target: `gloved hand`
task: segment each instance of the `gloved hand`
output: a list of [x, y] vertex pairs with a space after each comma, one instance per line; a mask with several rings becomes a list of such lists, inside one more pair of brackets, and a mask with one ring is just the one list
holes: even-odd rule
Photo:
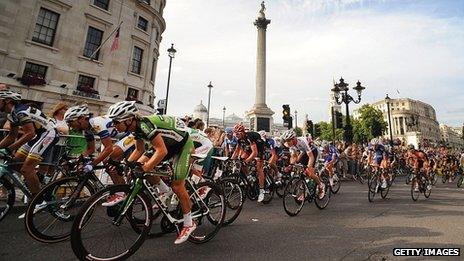
[[92, 171], [93, 170], [93, 166], [90, 162], [89, 164], [87, 164], [83, 167], [83, 171], [86, 173], [88, 173]]
[[4, 157], [7, 156], [11, 157], [12, 155], [12, 151], [8, 148], [3, 148], [1, 149], [0, 150], [0, 156]]

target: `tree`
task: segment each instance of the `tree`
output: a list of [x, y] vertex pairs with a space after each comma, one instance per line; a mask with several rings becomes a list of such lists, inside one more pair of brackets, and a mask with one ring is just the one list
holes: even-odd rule
[[[318, 136], [314, 137], [315, 138], [319, 137], [320, 139], [325, 140], [329, 140], [331, 141], [333, 139], [332, 124], [327, 122], [322, 121], [316, 124], [319, 126], [320, 132]], [[341, 129], [336, 129], [335, 136], [336, 140], [341, 140], [343, 136], [343, 130]]]
[[298, 137], [302, 136], [302, 129], [299, 127], [295, 127], [294, 130]]
[[364, 104], [359, 110], [360, 115], [359, 120], [352, 120], [354, 139], [355, 142], [365, 142], [375, 137], [381, 136], [388, 126], [383, 117], [382, 111], [376, 109], [368, 104]]

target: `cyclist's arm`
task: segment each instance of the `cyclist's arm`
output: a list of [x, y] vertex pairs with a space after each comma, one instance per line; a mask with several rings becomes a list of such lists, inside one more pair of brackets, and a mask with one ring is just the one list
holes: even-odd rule
[[144, 172], [148, 172], [150, 171], [161, 162], [168, 153], [168, 151], [163, 140], [161, 135], [156, 135], [151, 142], [152, 146], [155, 151], [153, 156], [144, 164], [143, 168]]
[[30, 122], [23, 125], [22, 124], [23, 135], [17, 140], [12, 144], [7, 147], [13, 151], [16, 150], [26, 143], [33, 139], [36, 135], [34, 125], [32, 122]]
[[231, 158], [234, 159], [236, 159], [241, 153], [241, 148], [239, 144], [237, 144], [235, 149], [233, 153]]
[[252, 152], [250, 156], [244, 161], [248, 164], [253, 160], [253, 159], [257, 157], [258, 153], [258, 151], [256, 143], [252, 142], [250, 145]]
[[17, 127], [12, 129], [11, 128], [11, 132], [10, 130], [7, 135], [0, 143], [0, 148], [5, 148], [12, 144], [15, 140], [17, 136], [18, 132], [18, 128]]
[[133, 162], [138, 160], [143, 154], [145, 150], [145, 145], [143, 140], [136, 140], [135, 149], [131, 154], [127, 160], [129, 162]]
[[298, 158], [299, 158], [298, 152], [292, 152], [290, 156], [290, 164], [296, 164], [298, 162]]
[[[312, 164], [314, 163], [315, 159], [313, 154], [311, 150], [307, 151], [306, 153], [308, 157], [308, 162], [307, 167], [308, 169], [312, 168]], [[303, 154], [302, 152], [301, 154]]]
[[87, 140], [87, 146], [86, 150], [82, 153], [82, 156], [87, 157], [91, 155], [95, 152], [96, 149], [95, 144], [95, 140]]
[[94, 159], [92, 163], [94, 166], [98, 164], [108, 157], [111, 153], [113, 150], [113, 145], [112, 141], [110, 137], [107, 137], [103, 139], [102, 138], [101, 142], [104, 147], [103, 151]]

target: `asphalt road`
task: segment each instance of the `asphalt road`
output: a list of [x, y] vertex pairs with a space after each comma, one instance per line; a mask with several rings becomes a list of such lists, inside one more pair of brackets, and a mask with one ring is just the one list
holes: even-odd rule
[[[213, 240], [203, 245], [187, 243], [177, 246], [173, 244], [176, 235], [170, 234], [157, 238], [147, 240], [130, 260], [300, 260], [424, 260], [424, 258], [399, 258], [393, 256], [393, 248], [400, 247], [426, 248], [431, 247], [457, 247], [464, 251], [464, 226], [461, 222], [464, 212], [464, 190], [456, 188], [455, 184], [439, 184], [433, 190], [430, 198], [426, 199], [421, 195], [418, 202], [413, 202], [410, 195], [410, 187], [405, 185], [403, 180], [399, 180], [393, 186], [386, 200], [378, 199], [373, 203], [367, 201], [367, 186], [348, 181], [343, 183], [340, 192], [332, 198], [329, 207], [322, 211], [317, 209], [314, 204], [306, 205], [298, 216], [290, 217], [285, 214], [281, 200], [276, 198], [268, 205], [260, 205], [255, 202], [247, 201], [241, 214], [234, 224], [222, 229]], [[30, 238], [25, 231], [23, 221], [17, 219], [18, 213], [14, 213], [0, 223], [0, 260], [75, 260], [69, 241], [50, 245], [37, 242]], [[464, 260], [464, 252], [460, 257], [425, 258], [427, 260]]]

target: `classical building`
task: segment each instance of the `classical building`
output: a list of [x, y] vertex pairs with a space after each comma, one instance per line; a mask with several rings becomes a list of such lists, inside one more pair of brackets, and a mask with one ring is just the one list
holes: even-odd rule
[[462, 136], [462, 133], [459, 133], [458, 128], [451, 127], [444, 124], [440, 124], [440, 128], [442, 140], [443, 144], [445, 144], [453, 148], [458, 149], [464, 149], [464, 140]]
[[[79, 1], [65, 0], [36, 0], [22, 1], [6, 0], [0, 2], [0, 83], [6, 83], [11, 89], [21, 92], [23, 99], [36, 105], [46, 112], [59, 101], [71, 103], [87, 103], [93, 112], [99, 114], [106, 113], [108, 106], [122, 100], [136, 100], [141, 110], [147, 113], [153, 112], [154, 88], [159, 47], [166, 24], [162, 16], [167, 0], [83, 0]], [[113, 51], [114, 37], [119, 34], [119, 47]], [[120, 30], [116, 30], [120, 24]]]
[[[421, 101], [405, 98], [400, 98], [396, 99], [390, 99], [390, 108], [393, 139], [398, 139], [406, 143], [415, 145], [427, 143], [438, 143], [442, 140], [439, 125], [436, 116], [435, 109], [430, 105]], [[388, 125], [387, 101], [383, 99], [372, 104], [373, 107], [382, 111], [384, 119]], [[359, 111], [354, 109], [353, 118], [359, 118]], [[387, 130], [384, 134], [384, 138], [390, 138], [388, 126]]]
[[193, 119], [197, 119], [198, 118], [202, 120], [202, 121], [206, 123], [208, 114], [208, 112], [207, 108], [202, 104], [202, 100], [199, 105], [195, 106], [193, 113]]

